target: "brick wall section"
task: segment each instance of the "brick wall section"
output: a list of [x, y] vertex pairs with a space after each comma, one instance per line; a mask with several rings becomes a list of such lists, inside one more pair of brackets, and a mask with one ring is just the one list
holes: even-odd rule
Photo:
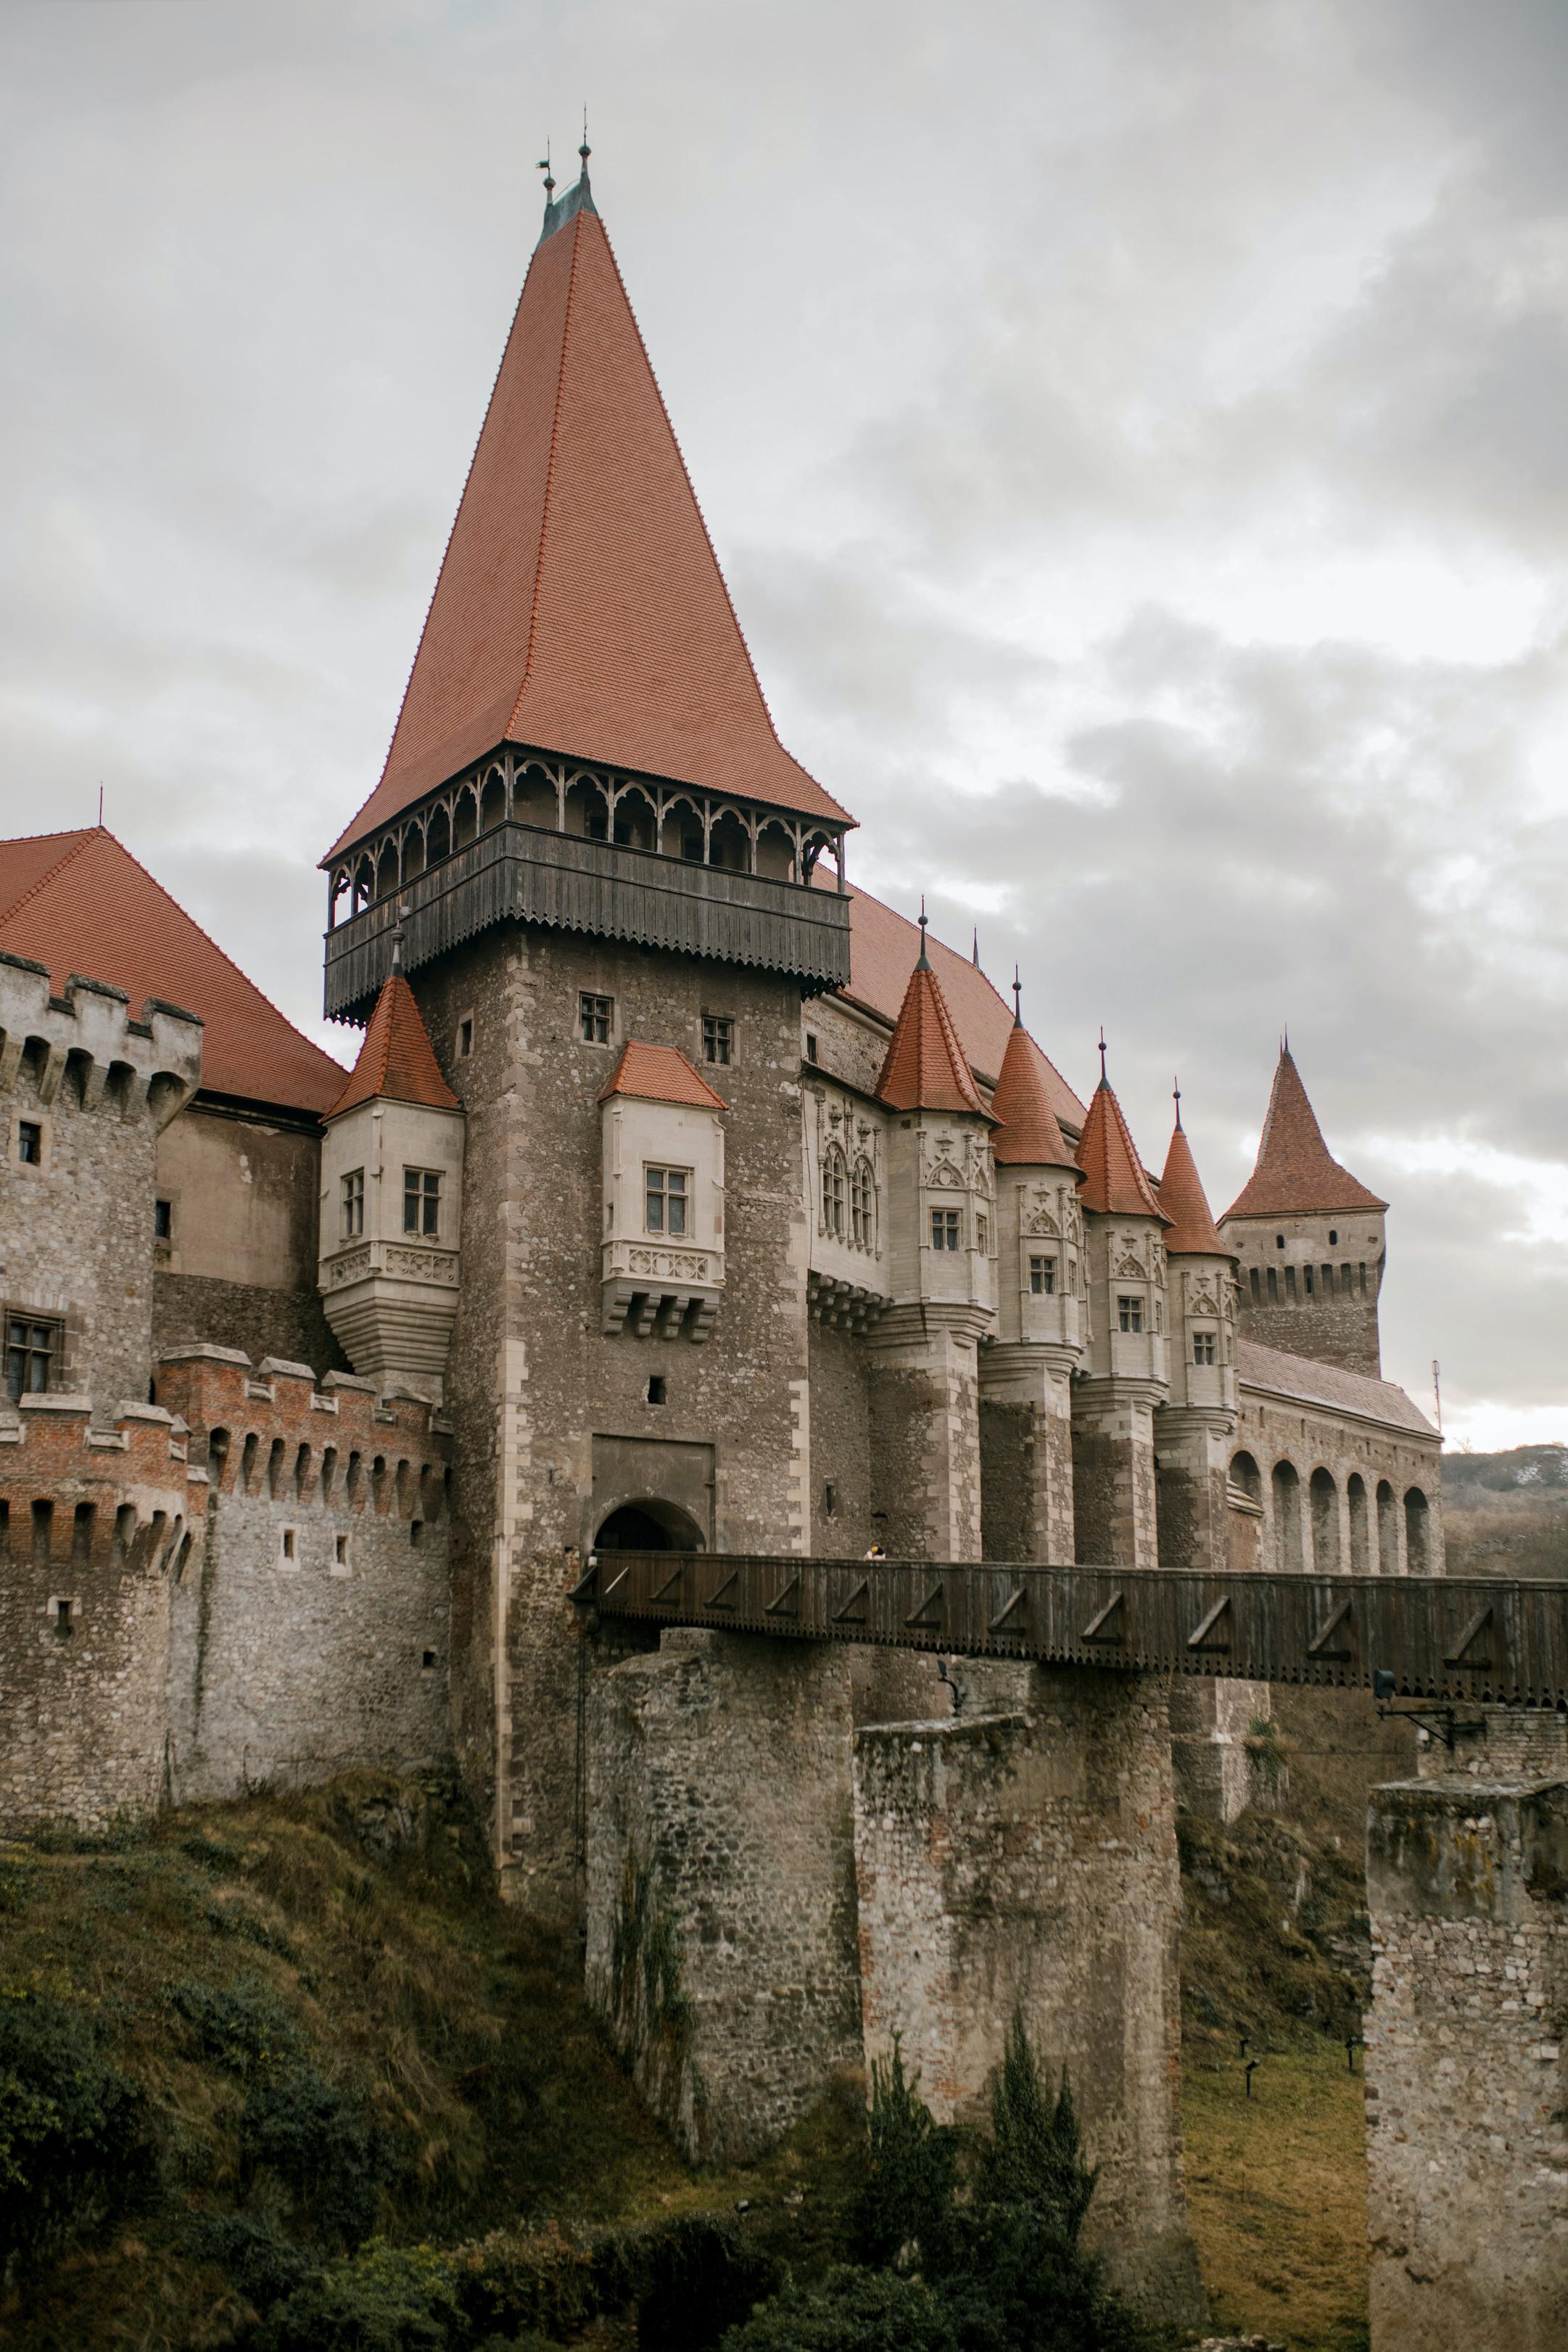
[[[577, 1626], [568, 1596], [596, 1525], [595, 1438], [633, 1439], [713, 1447], [715, 1542], [727, 1549], [787, 1549], [792, 1523], [801, 1383], [808, 1370], [800, 1134], [799, 988], [779, 977], [571, 935], [518, 929], [487, 934], [412, 980], [443, 1070], [467, 1108], [465, 1230], [449, 1389], [458, 1523], [455, 1605], [463, 1633], [457, 1717], [462, 1751], [493, 1814], [497, 1854], [512, 1891], [538, 1913], [565, 1920], [579, 1916], [571, 1743], [561, 1736], [562, 1695], [575, 1688]], [[703, 1013], [724, 1013], [735, 1024], [736, 1060], [712, 1074], [732, 1110], [727, 1121], [726, 1286], [710, 1337], [701, 1345], [602, 1333], [599, 1249], [603, 1211], [599, 1095], [628, 1035], [679, 1047], [701, 1066]], [[578, 1001], [584, 991], [615, 1000], [614, 1037], [603, 1045], [582, 1042]], [[457, 1021], [474, 1017], [474, 1052], [461, 1062], [452, 1053]], [[648, 1403], [651, 1374], [665, 1377], [666, 1402]]]
[[1371, 2317], [1374, 2352], [1425, 2352], [1435, 2344], [1462, 2344], [1472, 2352], [1558, 2352], [1568, 2311], [1568, 2072], [1562, 2056], [1568, 2022], [1568, 1743], [1559, 1718], [1487, 1709], [1485, 1735], [1434, 1778], [1376, 1790], [1368, 1820], [1368, 1886], [1375, 1956], [1372, 2007], [1366, 2023]]
[[864, 2035], [868, 2058], [886, 2055], [895, 2032], [938, 2120], [977, 2119], [1015, 2012], [1021, 2013], [1048, 2080], [1067, 2065], [1092, 2158], [1103, 2167], [1091, 2221], [1125, 2286], [1151, 2314], [1183, 2324], [1202, 2318], [1202, 2297], [1186, 2217], [1177, 2119], [1179, 2051], [1176, 1958], [1179, 1889], [1164, 1685], [1152, 1678], [1037, 1668], [1025, 1682], [1026, 1707], [1016, 1713], [862, 1728], [855, 1739], [855, 1823]]
[[36, 1400], [0, 1423], [0, 1821], [12, 1828], [58, 1817], [98, 1825], [119, 1811], [140, 1811], [157, 1802], [164, 1784], [171, 1586], [201, 1542], [206, 1494], [204, 1475], [188, 1465], [184, 1431], [166, 1412], [144, 1407], [96, 1429], [86, 1400]]
[[314, 1280], [308, 1288], [281, 1289], [155, 1269], [152, 1277], [152, 1352], [156, 1357], [194, 1339], [244, 1352], [256, 1362], [270, 1357], [309, 1364], [319, 1371], [351, 1370], [327, 1321]]
[[658, 1653], [595, 1672], [588, 1714], [587, 1990], [650, 2105], [695, 2160], [731, 2162], [751, 2158], [775, 2141], [861, 2049], [850, 1797], [849, 1662], [828, 1645], [747, 1643], [742, 1636], [666, 1632]]
[[267, 1780], [296, 1785], [356, 1767], [412, 1768], [446, 1754], [450, 1622], [446, 1438], [423, 1401], [377, 1397], [371, 1383], [266, 1360], [258, 1369], [214, 1349], [198, 1348], [159, 1364], [159, 1392], [179, 1408], [208, 1467], [206, 1539], [172, 1593], [169, 1706], [172, 1788], [180, 1797], [222, 1798]]

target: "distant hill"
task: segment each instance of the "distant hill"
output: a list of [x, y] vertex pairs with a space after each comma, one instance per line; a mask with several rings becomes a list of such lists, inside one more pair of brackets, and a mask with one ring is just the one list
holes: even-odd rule
[[1443, 1481], [1448, 1562], [1449, 1573], [1568, 1577], [1568, 1444], [1552, 1444], [1490, 1453], [1449, 1452], [1444, 1456]]

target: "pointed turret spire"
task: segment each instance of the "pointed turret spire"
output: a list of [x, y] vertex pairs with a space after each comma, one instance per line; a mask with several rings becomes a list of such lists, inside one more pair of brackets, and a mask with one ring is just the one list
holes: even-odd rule
[[408, 981], [394, 965], [377, 999], [357, 1061], [339, 1097], [325, 1115], [329, 1120], [365, 1101], [382, 1097], [433, 1108], [455, 1110], [462, 1107], [442, 1076], [430, 1039]]
[[1063, 1137], [1046, 1088], [1043, 1056], [1021, 1024], [1021, 987], [1015, 971], [1015, 1022], [1009, 1036], [992, 1100], [992, 1117], [1000, 1123], [992, 1141], [997, 1164], [1072, 1167], [1076, 1164]]
[[1254, 1171], [1225, 1216], [1271, 1216], [1363, 1208], [1383, 1211], [1388, 1205], [1331, 1157], [1288, 1045], [1288, 1034], [1282, 1044]]
[[334, 855], [505, 741], [611, 764], [842, 823], [845, 814], [779, 743], [588, 182], [588, 178], [548, 207], [431, 605], [381, 783], [341, 837]]
[[1151, 1216], [1166, 1224], [1172, 1222], [1163, 1211], [1139, 1160], [1116, 1097], [1104, 1072], [1106, 1048], [1103, 1031], [1100, 1042], [1102, 1076], [1090, 1104], [1077, 1150], [1076, 1163], [1084, 1172], [1086, 1180], [1080, 1197], [1083, 1208], [1103, 1214]]
[[990, 1118], [977, 1088], [938, 981], [925, 952], [925, 912], [922, 902], [920, 953], [907, 985], [904, 1001], [875, 1089], [877, 1098], [895, 1109], [908, 1111], [927, 1109], [968, 1112]]
[[1172, 1223], [1164, 1241], [1168, 1254], [1234, 1256], [1217, 1231], [1186, 1135], [1180, 1119], [1180, 1085], [1175, 1087], [1176, 1118], [1165, 1168], [1158, 1184], [1160, 1205]]

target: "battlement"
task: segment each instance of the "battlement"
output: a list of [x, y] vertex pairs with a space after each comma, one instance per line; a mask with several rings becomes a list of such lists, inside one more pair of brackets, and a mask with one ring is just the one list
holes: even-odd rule
[[150, 996], [138, 1020], [131, 1017], [125, 990], [72, 972], [62, 998], [52, 994], [48, 967], [0, 950], [0, 1098], [22, 1095], [46, 1108], [63, 1099], [89, 1111], [106, 1110], [128, 1120], [147, 1115], [158, 1129], [167, 1125], [193, 1095], [200, 1080], [203, 1024], [199, 1016]]
[[319, 1380], [311, 1367], [270, 1358], [256, 1365], [242, 1351], [195, 1342], [165, 1352], [156, 1367], [156, 1394], [190, 1431], [193, 1452], [204, 1464], [207, 1492], [214, 1497], [244, 1496], [412, 1521], [431, 1521], [444, 1516], [449, 1472], [449, 1425], [429, 1401], [398, 1391], [382, 1392], [371, 1380], [332, 1371]]
[[95, 1425], [89, 1399], [47, 1393], [25, 1397], [0, 1420], [0, 1562], [130, 1568], [165, 1564], [191, 1542], [191, 1523], [205, 1518], [206, 1473], [189, 1465], [186, 1424], [162, 1408], [126, 1402], [110, 1423]]

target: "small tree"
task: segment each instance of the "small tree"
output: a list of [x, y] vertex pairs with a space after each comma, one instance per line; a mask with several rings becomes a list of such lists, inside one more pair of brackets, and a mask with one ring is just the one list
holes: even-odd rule
[[873, 2092], [866, 2177], [852, 2212], [852, 2236], [858, 2260], [875, 2265], [894, 2264], [908, 2247], [916, 2246], [926, 2266], [937, 2259], [949, 2233], [953, 2203], [956, 2152], [952, 2134], [938, 2126], [904, 2069], [899, 2036], [895, 2035], [891, 2058], [873, 2063]]
[[989, 2204], [1029, 2207], [1055, 2226], [1065, 2244], [1075, 2247], [1098, 2181], [1099, 2168], [1086, 2165], [1065, 2065], [1054, 2102], [1045, 2092], [1019, 2010], [1015, 2014], [992, 2095], [993, 2137], [981, 2158], [977, 2190], [979, 2200]]

